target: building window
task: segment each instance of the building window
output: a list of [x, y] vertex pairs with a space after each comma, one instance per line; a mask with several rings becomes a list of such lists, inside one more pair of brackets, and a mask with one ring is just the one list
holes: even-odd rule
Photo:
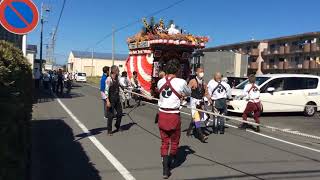
[[299, 57], [295, 57], [295, 65], [298, 66], [299, 64]]
[[275, 64], [275, 60], [274, 59], [270, 59], [269, 62], [269, 66], [272, 70], [273, 69]]
[[270, 50], [273, 51], [274, 51], [276, 46], [274, 45], [276, 44], [271, 44], [270, 46]]

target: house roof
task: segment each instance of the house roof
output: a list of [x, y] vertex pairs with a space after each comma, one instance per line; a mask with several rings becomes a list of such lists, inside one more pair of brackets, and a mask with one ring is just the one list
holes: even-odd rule
[[27, 49], [26, 47], [27, 51], [31, 51], [32, 52], [37, 53], [37, 45], [27, 45]]
[[[94, 59], [102, 59], [102, 60], [104, 59], [108, 60], [112, 59], [112, 53], [107, 53], [93, 52], [93, 55], [92, 52], [82, 51], [76, 51], [75, 50], [71, 51], [71, 52], [75, 58], [92, 58], [92, 54]], [[115, 54], [114, 57], [115, 60], [126, 60], [128, 56], [127, 54]]]

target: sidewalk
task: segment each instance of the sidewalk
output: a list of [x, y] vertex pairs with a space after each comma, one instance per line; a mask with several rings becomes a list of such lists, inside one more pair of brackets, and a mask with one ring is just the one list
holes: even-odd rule
[[31, 180], [69, 180], [73, 179], [82, 180], [101, 180], [98, 171], [91, 162], [82, 145], [79, 141], [75, 140], [73, 129], [65, 121], [68, 117], [66, 113], [63, 111], [49, 94], [41, 93], [37, 103], [34, 105], [33, 112], [33, 118], [31, 122], [31, 140], [32, 144], [31, 157], [32, 160], [31, 165]]

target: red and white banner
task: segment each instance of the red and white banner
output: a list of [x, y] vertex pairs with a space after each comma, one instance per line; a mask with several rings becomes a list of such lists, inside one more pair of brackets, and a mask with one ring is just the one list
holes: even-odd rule
[[144, 91], [150, 95], [151, 87], [152, 74], [153, 62], [154, 58], [152, 52], [151, 54], [131, 55], [130, 54], [126, 62], [126, 67], [128, 74], [128, 76], [131, 80], [132, 76], [132, 74], [135, 70], [137, 72], [138, 76], [138, 80], [141, 86], [143, 91]]

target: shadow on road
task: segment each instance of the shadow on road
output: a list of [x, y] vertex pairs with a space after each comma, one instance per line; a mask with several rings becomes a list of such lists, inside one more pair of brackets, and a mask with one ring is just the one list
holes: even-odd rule
[[79, 138], [74, 141], [78, 141], [87, 137], [97, 135], [102, 133], [104, 133], [102, 132], [107, 130], [107, 127], [103, 127], [101, 128], [97, 128], [89, 130], [89, 133], [82, 133], [75, 136], [76, 137], [77, 137]]
[[180, 146], [178, 150], [176, 160], [173, 165], [172, 169], [174, 169], [181, 166], [186, 160], [188, 155], [193, 154], [196, 152], [193, 150], [188, 146], [184, 145], [185, 146]]
[[[46, 90], [42, 89], [43, 90], [39, 90], [35, 91], [33, 104], [39, 103], [43, 103], [50, 102], [54, 101], [55, 97], [54, 96], [55, 93], [51, 92], [50, 90]], [[68, 95], [64, 90], [64, 93], [62, 94], [56, 94], [57, 97], [61, 99], [68, 99], [81, 97], [85, 96], [83, 94], [79, 93], [72, 92], [72, 90]]]
[[61, 119], [48, 119], [44, 120], [35, 120], [31, 121], [32, 134], [31, 173], [31, 180], [70, 180], [74, 179], [79, 180], [101, 180], [99, 173], [90, 160], [79, 142], [75, 141], [72, 129]]
[[127, 124], [121, 126], [121, 130], [123, 131], [127, 131], [130, 130], [131, 127], [137, 124], [133, 122], [131, 122]]
[[63, 94], [56, 94], [58, 98], [64, 99], [62, 98], [69, 99], [74, 98], [83, 97], [84, 95], [80, 93], [70, 92], [69, 94], [64, 92]]

